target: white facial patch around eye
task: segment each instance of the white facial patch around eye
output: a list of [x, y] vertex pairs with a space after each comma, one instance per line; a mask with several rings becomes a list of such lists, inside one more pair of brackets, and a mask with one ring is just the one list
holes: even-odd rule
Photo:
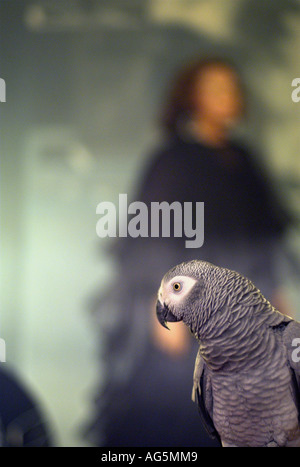
[[161, 283], [158, 293], [158, 297], [157, 297], [159, 301], [160, 299], [161, 303], [163, 301], [162, 296], [163, 298], [163, 287]]
[[[166, 285], [167, 295], [166, 304], [176, 304], [181, 302], [189, 293], [194, 285], [197, 281], [191, 277], [183, 276], [176, 276], [170, 280]], [[178, 284], [180, 285], [179, 289], [174, 288], [174, 284]]]

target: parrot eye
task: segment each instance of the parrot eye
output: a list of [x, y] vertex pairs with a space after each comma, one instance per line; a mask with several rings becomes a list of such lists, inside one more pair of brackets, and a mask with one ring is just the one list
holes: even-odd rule
[[182, 287], [180, 283], [179, 282], [175, 282], [173, 285], [173, 289], [175, 292], [179, 292], [180, 291]]

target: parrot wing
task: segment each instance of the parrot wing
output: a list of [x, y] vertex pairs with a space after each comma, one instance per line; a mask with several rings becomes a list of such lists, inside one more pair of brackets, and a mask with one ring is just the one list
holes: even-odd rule
[[290, 367], [292, 372], [292, 380], [293, 390], [295, 402], [298, 408], [298, 413], [299, 425], [300, 427], [300, 323], [296, 321], [291, 321], [286, 328], [284, 332], [283, 337], [284, 343], [287, 349], [288, 361]]
[[199, 411], [200, 416], [202, 420], [203, 424], [207, 431], [210, 436], [214, 439], [216, 439], [221, 443], [220, 437], [214, 425], [212, 417], [213, 398], [212, 393], [211, 379], [205, 363], [201, 355], [199, 348], [196, 358], [194, 370], [193, 381], [192, 398], [193, 402], [197, 403]]

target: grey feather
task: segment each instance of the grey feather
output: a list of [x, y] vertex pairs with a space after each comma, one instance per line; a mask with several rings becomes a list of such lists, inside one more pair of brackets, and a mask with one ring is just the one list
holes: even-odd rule
[[197, 403], [199, 411], [203, 424], [206, 429], [208, 433], [212, 438], [220, 440], [219, 434], [215, 428], [212, 418], [213, 414], [213, 404], [212, 391], [211, 378], [208, 372], [204, 361], [201, 355], [200, 348], [197, 354], [195, 365], [193, 381], [192, 398], [193, 402]]
[[[198, 404], [204, 423], [212, 435], [220, 437], [223, 446], [287, 446], [300, 445], [299, 403], [300, 371], [300, 364], [295, 357], [295, 343], [300, 337], [300, 323], [276, 310], [251, 281], [234, 271], [218, 267], [206, 262], [194, 260], [172, 268], [163, 278], [159, 298], [168, 310], [168, 316], [173, 316], [172, 320], [183, 321], [199, 341], [199, 350], [195, 364], [192, 397]], [[175, 277], [183, 283], [182, 298], [171, 289], [172, 281]], [[185, 278], [192, 278], [194, 285], [184, 292]]]

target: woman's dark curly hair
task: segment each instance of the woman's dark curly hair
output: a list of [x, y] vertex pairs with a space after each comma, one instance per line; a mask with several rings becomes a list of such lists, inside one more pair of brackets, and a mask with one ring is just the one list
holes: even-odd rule
[[[241, 80], [240, 74], [235, 64], [233, 64], [230, 60], [214, 57], [206, 58], [197, 59], [187, 64], [180, 69], [169, 89], [167, 98], [161, 114], [160, 123], [163, 130], [166, 134], [171, 135], [178, 133], [180, 125], [189, 120], [194, 111], [194, 96], [195, 86], [200, 73], [208, 68], [216, 66], [225, 68], [231, 70], [236, 74], [242, 95], [245, 97], [244, 86]], [[245, 111], [245, 101], [243, 104], [243, 114]]]

